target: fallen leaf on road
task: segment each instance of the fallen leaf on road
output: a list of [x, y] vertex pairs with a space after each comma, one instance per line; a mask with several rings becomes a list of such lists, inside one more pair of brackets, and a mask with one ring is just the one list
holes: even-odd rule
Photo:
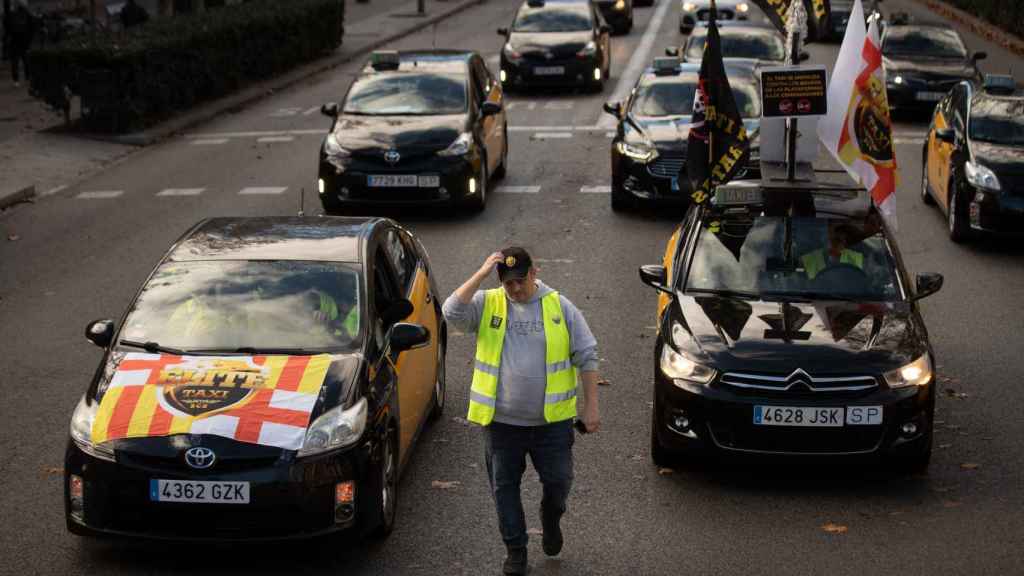
[[951, 447], [953, 445], [951, 444], [945, 443], [947, 444], [939, 444], [938, 447], [940, 449], [947, 449]]
[[542, 530], [538, 528], [530, 528], [526, 531], [528, 535], [538, 535], [538, 536], [543, 534]]
[[953, 490], [957, 486], [942, 486], [940, 487], [936, 487], [932, 490], [938, 493], [943, 493], [948, 492]]
[[17, 234], [12, 234], [8, 235], [8, 240], [11, 241], [16, 241], [20, 240], [20, 236]]
[[995, 439], [994, 437], [990, 436], [982, 436], [981, 439], [987, 441], [991, 441]]
[[447, 443], [450, 441], [446, 438], [438, 438], [433, 441], [436, 443]]
[[848, 532], [848, 527], [844, 525], [840, 525], [830, 522], [823, 525], [821, 529], [827, 533], [834, 534], [842, 534]]
[[962, 463], [959, 467], [963, 470], [974, 470], [979, 468], [981, 464], [973, 463]]
[[603, 379], [598, 382], [599, 387], [600, 386], [610, 386], [611, 384], [608, 380], [604, 379]]
[[665, 476], [674, 474], [674, 470], [670, 468], [659, 468], [657, 472], [659, 476]]
[[643, 456], [641, 455], [635, 455], [631, 457], [632, 462], [633, 461], [639, 461], [643, 460]]
[[44, 474], [50, 476], [63, 475], [63, 468], [59, 467], [48, 467], [44, 469]]
[[942, 502], [942, 504], [944, 508], [955, 508], [961, 506], [962, 503], [958, 501], [946, 500]]
[[455, 489], [460, 485], [460, 481], [447, 481], [433, 480], [431, 486], [433, 488], [445, 490]]

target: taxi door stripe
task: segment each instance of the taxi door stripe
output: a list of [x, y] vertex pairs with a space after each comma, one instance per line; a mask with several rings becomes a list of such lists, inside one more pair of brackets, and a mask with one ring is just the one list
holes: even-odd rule
[[127, 435], [131, 437], [145, 436], [149, 434], [153, 417], [157, 407], [157, 399], [158, 387], [152, 386], [144, 386], [135, 408], [130, 419], [128, 427]]
[[309, 356], [303, 356], [299, 357], [289, 357], [281, 370], [280, 375], [275, 387], [276, 389], [288, 391], [298, 391], [303, 378], [303, 375], [310, 360]]
[[98, 409], [92, 432], [92, 439], [94, 443], [102, 443], [108, 439], [110, 421], [115, 407], [119, 403], [120, 397], [124, 389], [123, 387], [109, 388], [103, 398]]
[[320, 389], [326, 378], [326, 374], [331, 363], [330, 357], [326, 355], [319, 355], [310, 359], [310, 361], [306, 366], [305, 371], [298, 386], [298, 392], [308, 394], [318, 394]]
[[123, 388], [121, 395], [113, 409], [113, 413], [107, 426], [107, 437], [120, 438], [126, 437], [131, 418], [143, 390], [145, 386], [128, 386]]

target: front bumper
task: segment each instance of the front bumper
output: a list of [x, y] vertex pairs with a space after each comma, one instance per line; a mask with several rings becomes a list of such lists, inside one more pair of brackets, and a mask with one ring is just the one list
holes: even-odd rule
[[[592, 84], [597, 81], [595, 77], [595, 70], [599, 70], [603, 76], [603, 72], [598, 55], [584, 58], [578, 57], [569, 58], [539, 59], [535, 60], [527, 57], [514, 61], [509, 60], [503, 52], [500, 60], [502, 84], [503, 88], [534, 86], [584, 86]], [[537, 74], [538, 68], [558, 68], [562, 68], [562, 72], [558, 74]]]
[[970, 198], [968, 208], [970, 227], [974, 230], [1001, 236], [1024, 237], [1024, 191], [1005, 192], [997, 192], [983, 191], [972, 186], [966, 185]]
[[[478, 177], [481, 164], [479, 157], [475, 150], [467, 157], [447, 157], [435, 156], [394, 166], [369, 162], [356, 158], [345, 163], [342, 169], [321, 156], [318, 178], [322, 185], [320, 197], [325, 209], [337, 208], [342, 205], [422, 205], [451, 203], [471, 197], [469, 179]], [[401, 187], [370, 187], [369, 180], [370, 175], [415, 175], [419, 177], [438, 177], [438, 185]]]
[[888, 103], [891, 110], [928, 112], [932, 111], [937, 103], [962, 79], [958, 78], [927, 82], [916, 79], [905, 79], [902, 84], [896, 84], [892, 81], [899, 74], [888, 74], [886, 90]]
[[[234, 541], [309, 538], [350, 528], [366, 518], [376, 489], [371, 444], [365, 443], [342, 451], [286, 462], [253, 462], [251, 467], [233, 465], [230, 471], [184, 471], [177, 461], [118, 455], [118, 463], [105, 461], [83, 453], [70, 441], [65, 460], [65, 514], [68, 530], [77, 535], [170, 540]], [[149, 499], [150, 481], [155, 479], [231, 481], [250, 482], [250, 501], [246, 504], [206, 504], [154, 502]], [[336, 483], [354, 480], [356, 504], [350, 513], [336, 515], [334, 496]], [[69, 493], [69, 474], [83, 478], [84, 505], [79, 512], [73, 514]]]
[[[681, 387], [676, 385], [656, 368], [656, 432], [662, 445], [676, 452], [701, 451], [788, 455], [819, 455], [898, 454], [920, 448], [927, 440], [931, 430], [934, 401], [934, 383], [911, 389], [889, 389], [884, 386], [868, 393], [853, 395], [831, 394], [827, 397], [786, 396], [779, 393], [742, 391], [722, 384], [707, 386], [686, 383]], [[883, 406], [883, 424], [875, 426], [846, 426], [835, 428], [810, 428], [754, 425], [754, 405], [830, 407], [835, 406]], [[900, 429], [907, 422], [914, 422], [918, 429], [913, 435], [904, 435]], [[689, 421], [688, 429], [675, 428], [676, 417], [681, 415]]]
[[[652, 161], [642, 162], [619, 153], [613, 144], [611, 155], [612, 159], [613, 190], [639, 200], [655, 202], [671, 202], [689, 204], [692, 189], [686, 170], [686, 157], [678, 154], [662, 153]], [[735, 179], [760, 179], [760, 162], [750, 163], [746, 169], [739, 171]]]

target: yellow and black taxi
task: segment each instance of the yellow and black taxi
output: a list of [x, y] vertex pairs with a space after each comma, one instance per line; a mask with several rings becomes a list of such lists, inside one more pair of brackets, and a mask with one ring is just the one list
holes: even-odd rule
[[618, 34], [627, 34], [632, 30], [634, 18], [633, 11], [634, 4], [632, 0], [593, 0], [602, 16], [608, 24], [612, 26], [613, 33]]
[[1021, 235], [1024, 231], [1024, 94], [1011, 76], [988, 75], [981, 89], [966, 81], [956, 85], [936, 107], [927, 134], [922, 154], [922, 179], [921, 198], [927, 204], [937, 204], [946, 213], [950, 238], [959, 243], [978, 233], [993, 233], [1003, 235]]
[[569, 86], [601, 91], [609, 74], [611, 53], [610, 38], [611, 28], [594, 4], [587, 0], [526, 0], [517, 11], [510, 28], [499, 28], [497, 33], [505, 38], [500, 57], [500, 82], [505, 89], [533, 86]]
[[732, 182], [718, 188], [710, 203], [693, 206], [667, 244], [662, 264], [640, 267], [641, 280], [659, 291], [658, 334], [654, 351], [654, 397], [651, 434], [651, 455], [658, 465], [671, 464], [677, 456], [737, 453], [784, 455], [826, 455], [885, 454], [911, 469], [925, 469], [931, 455], [935, 391], [934, 356], [916, 301], [940, 289], [942, 276], [922, 273], [912, 285], [892, 236], [871, 204], [868, 192], [844, 185], [799, 184], [769, 180]]
[[[717, 24], [721, 41], [722, 57], [727, 60], [733, 58], [755, 60], [767, 65], [782, 65], [787, 57], [784, 40], [776, 28], [766, 23], [727, 21]], [[700, 23], [689, 35], [682, 49], [682, 57], [684, 62], [700, 64], [707, 39], [707, 23]], [[800, 62], [808, 59], [810, 55], [805, 51], [800, 53]]]
[[[690, 34], [699, 23], [706, 23], [710, 16], [711, 0], [682, 0], [680, 5], [679, 30], [681, 34]], [[747, 0], [721, 0], [716, 2], [716, 21], [719, 25], [723, 22], [736, 20], [747, 21], [749, 17], [751, 6]]]
[[[611, 147], [611, 207], [616, 211], [627, 210], [645, 202], [666, 202], [688, 203], [690, 199], [690, 183], [686, 173], [687, 153], [687, 140], [692, 121], [693, 108], [699, 77], [700, 64], [682, 64], [675, 57], [659, 57], [640, 77], [625, 102], [612, 102], [604, 104], [604, 110], [619, 120]], [[750, 61], [728, 60], [725, 67], [737, 106], [751, 140], [750, 162], [736, 177], [760, 179], [759, 131], [761, 111], [761, 98], [756, 63]]]
[[985, 52], [969, 52], [960, 34], [946, 24], [914, 23], [903, 17], [894, 16], [886, 26], [881, 39], [881, 47], [886, 75], [886, 91], [890, 109], [895, 112], [928, 112], [956, 85], [964, 80], [979, 83], [982, 77], [976, 62], [987, 57]]
[[509, 146], [502, 90], [477, 52], [452, 50], [376, 51], [349, 89], [341, 105], [328, 102], [321, 110], [333, 123], [319, 151], [319, 195], [324, 208], [329, 213], [341, 211], [346, 205], [463, 204], [480, 211], [485, 207], [491, 179], [500, 179], [506, 174]]
[[446, 329], [427, 255], [418, 240], [391, 220], [376, 218], [266, 218], [212, 218], [195, 225], [172, 246], [143, 284], [120, 322], [101, 320], [88, 324], [85, 336], [105, 353], [72, 417], [64, 467], [65, 509], [68, 530], [79, 535], [198, 540], [298, 539], [342, 530], [386, 536], [395, 524], [399, 476], [425, 423], [444, 409]]

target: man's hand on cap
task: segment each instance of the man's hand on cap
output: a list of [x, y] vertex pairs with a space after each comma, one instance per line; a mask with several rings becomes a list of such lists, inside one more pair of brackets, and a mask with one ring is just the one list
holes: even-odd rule
[[502, 262], [505, 256], [499, 251], [489, 255], [480, 269], [480, 273], [485, 276], [489, 275], [496, 270], [498, 263]]

